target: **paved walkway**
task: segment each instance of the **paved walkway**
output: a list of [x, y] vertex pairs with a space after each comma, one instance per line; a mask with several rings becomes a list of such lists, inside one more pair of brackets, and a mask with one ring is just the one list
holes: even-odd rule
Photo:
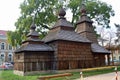
[[[117, 80], [115, 79], [116, 73], [114, 72], [112, 73], [104, 74], [93, 76], [87, 77], [83, 79], [85, 80]], [[118, 80], [120, 80], [120, 72], [118, 72]], [[82, 80], [80, 79], [75, 79], [78, 80]]]

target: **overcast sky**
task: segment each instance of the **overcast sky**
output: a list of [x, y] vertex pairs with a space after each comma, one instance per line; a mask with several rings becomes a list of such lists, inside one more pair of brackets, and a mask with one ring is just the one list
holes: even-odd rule
[[17, 19], [20, 15], [20, 11], [19, 7], [20, 3], [24, 0], [1, 0], [0, 3], [0, 30], [15, 30], [15, 28], [14, 24], [17, 20]]
[[[0, 5], [0, 30], [13, 30], [14, 32], [15, 28], [14, 24], [17, 20], [17, 17], [18, 19], [20, 15], [20, 11], [19, 7], [20, 3], [24, 1], [25, 0], [1, 0]], [[114, 23], [119, 23], [120, 25], [120, 0], [100, 0], [106, 2], [111, 5], [112, 5], [113, 9], [114, 11], [115, 9], [115, 16], [111, 18], [111, 24], [109, 24], [113, 27], [111, 28], [114, 28], [114, 24], [113, 26]], [[68, 19], [70, 18], [68, 17], [67, 17]]]

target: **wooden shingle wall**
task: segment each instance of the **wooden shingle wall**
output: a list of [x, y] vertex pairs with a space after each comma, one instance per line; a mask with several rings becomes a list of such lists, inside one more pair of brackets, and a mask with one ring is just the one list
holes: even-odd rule
[[[19, 54], [15, 54], [15, 65], [14, 69], [17, 70], [26, 72], [33, 71], [49, 70], [53, 69], [52, 68], [53, 56], [53, 52], [33, 52], [35, 53], [31, 52], [24, 52], [26, 53]], [[19, 57], [20, 55], [20, 59]]]
[[91, 44], [85, 43], [81, 43], [66, 41], [59, 41], [57, 42], [58, 46], [57, 45], [58, 49], [58, 69], [61, 69], [59, 70], [64, 69], [73, 69], [84, 68], [82, 67], [86, 68], [89, 67], [93, 67], [94, 63], [93, 65], [93, 56], [91, 52], [90, 45]]

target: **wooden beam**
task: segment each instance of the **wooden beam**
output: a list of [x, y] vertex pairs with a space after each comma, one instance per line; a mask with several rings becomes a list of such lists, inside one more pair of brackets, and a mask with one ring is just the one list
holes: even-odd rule
[[64, 77], [68, 76], [72, 76], [74, 74], [70, 73], [65, 73], [63, 74], [59, 74], [47, 76], [44, 76], [38, 77], [38, 80], [47, 80], [51, 78]]

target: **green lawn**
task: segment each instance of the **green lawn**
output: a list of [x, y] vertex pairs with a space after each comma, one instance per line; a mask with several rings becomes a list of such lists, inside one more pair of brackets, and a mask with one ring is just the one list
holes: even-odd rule
[[11, 70], [5, 70], [3, 71], [2, 69], [1, 78], [0, 80], [2, 79], [3, 80], [36, 80], [37, 76], [20, 76], [13, 74], [13, 71]]
[[[20, 76], [13, 74], [13, 71], [11, 70], [1, 70], [0, 73], [0, 80], [37, 80], [37, 77], [39, 76], [48, 75], [52, 75], [50, 74], [40, 74], [29, 76]], [[83, 73], [84, 78], [85, 77], [94, 75], [107, 73], [112, 72], [114, 72], [114, 68], [102, 69], [98, 69], [100, 68], [94, 70], [90, 69], [92, 70], [84, 70]], [[67, 77], [71, 80], [73, 80], [80, 77], [80, 73], [78, 72], [72, 72], [73, 76], [69, 77]], [[56, 78], [54, 79], [49, 79], [52, 80], [65, 80], [65, 78]], [[120, 70], [120, 67], [117, 69]]]

